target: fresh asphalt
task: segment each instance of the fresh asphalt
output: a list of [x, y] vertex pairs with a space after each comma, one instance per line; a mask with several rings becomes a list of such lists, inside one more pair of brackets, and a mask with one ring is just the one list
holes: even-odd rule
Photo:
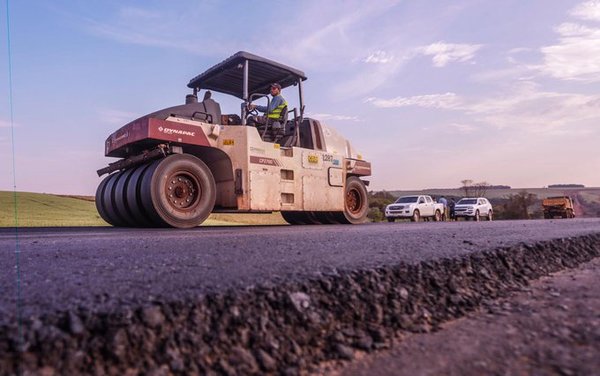
[[[173, 301], [198, 297], [213, 292], [290, 282], [345, 270], [363, 269], [400, 263], [416, 263], [457, 256], [525, 243], [529, 244], [554, 239], [600, 233], [600, 218], [588, 219], [472, 222], [385, 223], [360, 225], [203, 227], [187, 230], [165, 229], [81, 228], [0, 228], [0, 317], [0, 321], [13, 319], [19, 306], [24, 317], [80, 307], [101, 311], [119, 305], [158, 301]], [[20, 293], [16, 290], [19, 281]]]

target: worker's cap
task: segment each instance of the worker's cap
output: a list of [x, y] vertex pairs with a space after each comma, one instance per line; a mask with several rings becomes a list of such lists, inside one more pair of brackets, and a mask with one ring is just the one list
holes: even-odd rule
[[279, 89], [280, 90], [282, 89], [281, 85], [278, 83], [273, 83], [269, 86], [272, 88], [274, 87]]

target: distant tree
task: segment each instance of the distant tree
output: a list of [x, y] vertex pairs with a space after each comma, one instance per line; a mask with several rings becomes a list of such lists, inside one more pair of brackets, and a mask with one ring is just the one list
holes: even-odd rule
[[461, 181], [462, 186], [461, 187], [464, 193], [464, 197], [485, 197], [486, 193], [491, 186], [490, 184], [484, 181], [482, 182], [474, 183], [474, 181], [470, 179], [466, 179]]
[[370, 196], [374, 198], [387, 199], [394, 201], [396, 199], [394, 195], [391, 194], [391, 193], [384, 190], [380, 191], [373, 191], [369, 192]]
[[486, 194], [490, 186], [490, 184], [484, 181], [475, 184], [474, 183], [472, 187], [474, 190], [474, 196], [479, 197], [485, 197]]
[[381, 221], [385, 218], [384, 214], [386, 206], [394, 202], [396, 198], [388, 192], [384, 191], [380, 191], [376, 192], [370, 191], [368, 194], [369, 204], [369, 208], [368, 218], [375, 222]]
[[508, 196], [506, 202], [502, 205], [502, 209], [497, 212], [499, 219], [530, 219], [529, 207], [535, 204], [538, 200], [537, 195], [530, 193], [526, 191], [522, 191], [516, 194], [512, 194]]
[[551, 184], [553, 185], [548, 185], [548, 188], [585, 188], [585, 185], [581, 184]]
[[470, 197], [471, 187], [473, 183], [473, 180], [469, 179], [464, 179], [466, 180], [461, 180], [462, 187], [461, 188], [464, 192], [464, 196], [466, 197]]

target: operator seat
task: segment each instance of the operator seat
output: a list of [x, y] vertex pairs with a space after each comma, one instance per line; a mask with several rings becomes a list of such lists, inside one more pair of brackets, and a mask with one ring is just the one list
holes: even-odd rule
[[209, 115], [207, 120], [211, 123], [221, 123], [221, 114], [222, 116], [220, 105], [216, 101], [211, 98], [211, 92], [207, 91], [204, 96], [203, 100], [201, 103], [204, 107], [204, 113]]

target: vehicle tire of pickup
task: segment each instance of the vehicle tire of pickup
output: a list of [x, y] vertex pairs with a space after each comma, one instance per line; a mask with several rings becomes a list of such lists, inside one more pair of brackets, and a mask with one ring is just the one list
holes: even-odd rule
[[198, 158], [188, 154], [174, 154], [156, 162], [146, 170], [141, 182], [140, 197], [146, 212], [153, 218], [155, 223], [160, 226], [169, 226], [181, 228], [191, 228], [200, 225], [210, 214], [214, 206], [216, 198], [216, 187], [212, 173], [205, 163]]
[[414, 222], [420, 222], [421, 218], [420, 213], [418, 209], [415, 209], [411, 218], [411, 221]]
[[351, 224], [358, 224], [363, 223], [367, 220], [368, 206], [368, 197], [367, 190], [363, 182], [358, 177], [352, 176], [347, 179], [346, 182], [344, 198], [344, 207], [343, 218], [339, 217], [346, 223]]
[[434, 221], [438, 222], [441, 221], [442, 217], [442, 215], [440, 211], [438, 210], [436, 210], [434, 217]]
[[488, 213], [487, 219], [488, 221], [492, 221], [493, 219], [493, 212], [490, 210]]
[[479, 210], [476, 210], [475, 214], [473, 218], [474, 221], [480, 221], [480, 214]]

